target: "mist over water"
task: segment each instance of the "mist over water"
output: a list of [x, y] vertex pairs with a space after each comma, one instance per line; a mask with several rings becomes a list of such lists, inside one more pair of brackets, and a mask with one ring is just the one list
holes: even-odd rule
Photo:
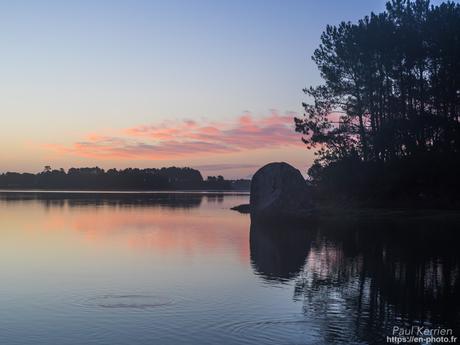
[[286, 226], [270, 227], [250, 223], [249, 217], [228, 209], [233, 206], [248, 202], [246, 194], [172, 193], [25, 193], [0, 193], [0, 268], [2, 283], [0, 287], [0, 338], [7, 344], [276, 344], [385, 344], [394, 326], [407, 327], [414, 325], [451, 328], [458, 337], [460, 328], [459, 306], [460, 302], [458, 238], [458, 223], [446, 221], [429, 221], [423, 217], [395, 221], [343, 221], [333, 220]]

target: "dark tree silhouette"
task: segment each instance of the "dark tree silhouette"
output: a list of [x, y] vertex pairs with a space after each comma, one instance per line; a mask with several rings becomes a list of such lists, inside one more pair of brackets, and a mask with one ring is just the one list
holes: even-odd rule
[[186, 167], [182, 168], [175, 167], [138, 169], [139, 168], [128, 168], [123, 170], [111, 169], [106, 171], [98, 167], [70, 168], [66, 173], [64, 169], [54, 170], [48, 165], [43, 171], [37, 174], [9, 172], [0, 175], [0, 188], [15, 189], [41, 189], [104, 190], [215, 190], [249, 190], [249, 180], [225, 180], [223, 176], [211, 176], [204, 180], [199, 170]]
[[337, 26], [328, 26], [321, 37], [321, 44], [312, 57], [318, 67], [325, 82], [321, 86], [304, 89], [311, 102], [304, 104], [305, 112], [304, 118], [295, 118], [296, 130], [304, 135], [303, 140], [310, 148], [316, 148], [317, 159], [309, 172], [313, 182], [332, 192], [338, 191], [352, 195], [373, 191], [381, 196], [392, 197], [404, 193], [413, 196], [433, 195], [444, 196], [460, 188], [455, 176], [460, 171], [452, 164], [460, 158], [460, 5], [450, 2], [435, 6], [424, 0], [394, 0], [386, 4], [386, 11], [368, 16], [356, 23], [344, 22]]
[[[54, 170], [47, 166], [43, 172], [36, 174], [8, 172], [4, 174], [0, 174], [0, 188], [23, 188], [56, 189], [64, 188], [75, 189], [124, 189], [131, 190], [200, 189], [206, 188], [207, 186], [199, 171], [191, 168], [181, 168], [173, 167], [157, 169], [146, 169], [128, 168], [123, 170], [111, 169], [105, 171], [99, 167], [83, 168], [70, 168], [67, 173], [62, 169]], [[229, 181], [225, 181], [225, 185], [220, 185], [226, 187]]]

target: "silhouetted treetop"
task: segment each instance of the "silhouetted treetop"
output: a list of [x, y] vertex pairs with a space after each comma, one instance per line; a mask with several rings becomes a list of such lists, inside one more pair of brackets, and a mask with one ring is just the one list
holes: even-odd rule
[[460, 6], [450, 1], [434, 7], [426, 0], [394, 0], [387, 3], [385, 12], [377, 14], [372, 13], [356, 23], [343, 22], [336, 26], [327, 26], [321, 37], [321, 43], [312, 58], [319, 68], [324, 84], [304, 89], [309, 101], [303, 104], [305, 109], [304, 118], [295, 118], [296, 130], [304, 135], [303, 140], [310, 148], [315, 148], [318, 159], [310, 171], [311, 177], [319, 179], [325, 168], [346, 160], [361, 163], [391, 164], [402, 161], [428, 159], [434, 156], [457, 157], [460, 153]]

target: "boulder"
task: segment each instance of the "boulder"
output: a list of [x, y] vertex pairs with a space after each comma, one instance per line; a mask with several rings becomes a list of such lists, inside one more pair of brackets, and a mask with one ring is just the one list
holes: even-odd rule
[[310, 194], [305, 180], [299, 171], [292, 166], [284, 162], [269, 163], [258, 170], [253, 177], [251, 182], [250, 205], [251, 219], [260, 220], [292, 220], [307, 217], [311, 215], [313, 207]]

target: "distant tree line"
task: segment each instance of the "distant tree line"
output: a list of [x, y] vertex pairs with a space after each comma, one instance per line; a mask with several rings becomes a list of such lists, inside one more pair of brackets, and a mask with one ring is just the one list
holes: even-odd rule
[[304, 90], [310, 100], [304, 104], [305, 117], [295, 119], [296, 130], [304, 135], [303, 140], [310, 148], [316, 148], [317, 159], [309, 171], [311, 181], [323, 195], [378, 199], [408, 198], [412, 199], [459, 198], [460, 154], [460, 5], [450, 1], [434, 7], [426, 0], [394, 0], [386, 4], [386, 11], [368, 16], [356, 23], [344, 22], [337, 26], [328, 26], [321, 37], [321, 44], [312, 57], [321, 72], [324, 84]]
[[225, 190], [238, 189], [239, 183], [236, 181], [225, 180], [222, 176], [217, 177], [211, 176], [204, 180], [200, 171], [190, 168], [182, 168], [172, 167], [156, 169], [152, 168], [145, 169], [129, 168], [121, 170], [113, 169], [105, 170], [98, 167], [74, 168], [70, 168], [67, 172], [63, 169], [53, 169], [47, 165], [42, 172], [36, 174], [28, 173], [7, 172], [0, 175], [0, 188], [17, 189], [50, 189], [115, 190], [175, 190], [212, 189]]

